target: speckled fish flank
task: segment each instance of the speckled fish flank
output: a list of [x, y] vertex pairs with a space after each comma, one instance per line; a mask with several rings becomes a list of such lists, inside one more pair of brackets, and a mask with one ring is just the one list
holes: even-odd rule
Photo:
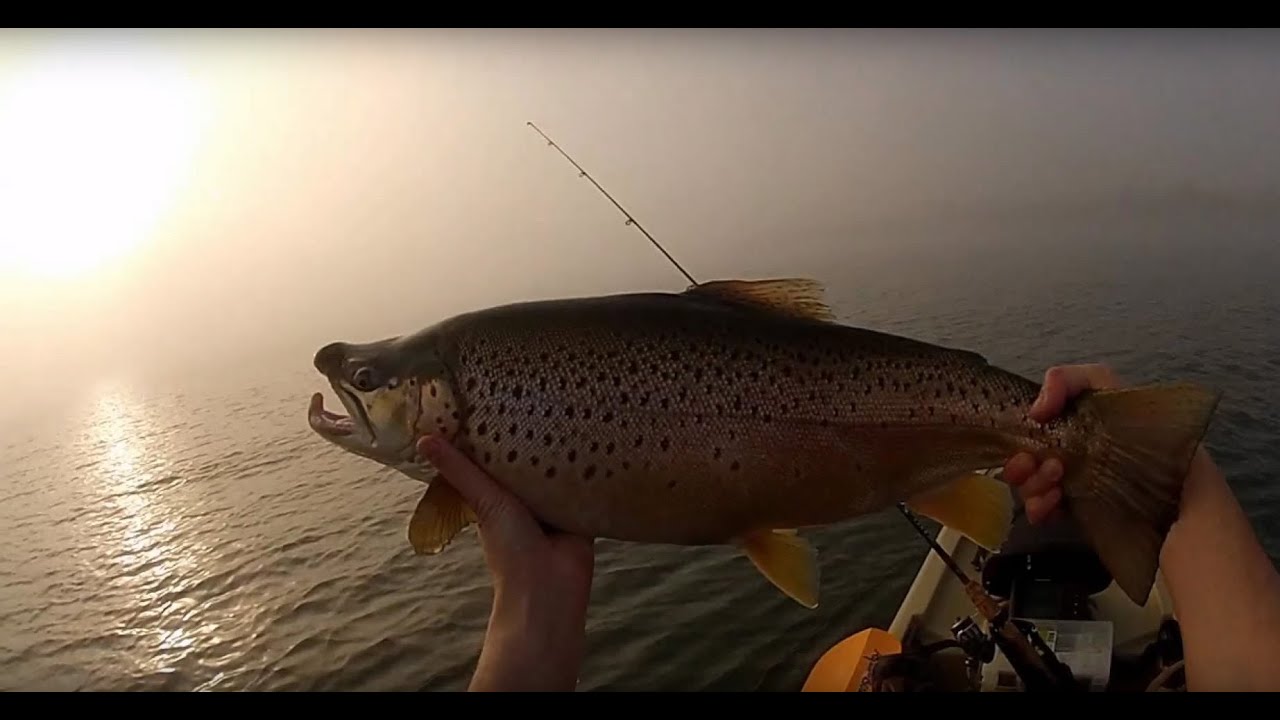
[[[817, 605], [818, 583], [814, 552], [795, 530], [849, 520], [902, 502], [989, 547], [999, 546], [1011, 520], [1012, 500], [1008, 487], [976, 471], [997, 467], [1018, 450], [1064, 460], [1063, 496], [1119, 585], [1135, 600], [1144, 602], [1153, 580], [1159, 549], [1175, 515], [1186, 468], [1216, 406], [1217, 395], [1185, 383], [1085, 394], [1059, 420], [1042, 425], [1027, 418], [1039, 384], [987, 364], [981, 355], [836, 323], [812, 280], [783, 280], [709, 282], [682, 293], [645, 293], [519, 303], [458, 315], [411, 335], [365, 344], [334, 343], [321, 349], [314, 359], [352, 415], [339, 419], [313, 398], [311, 425], [334, 444], [429, 482], [433, 474], [413, 459], [413, 441], [425, 433], [442, 433], [551, 526], [584, 535], [651, 543], [736, 544], [779, 589], [808, 607]], [[438, 552], [473, 518], [446, 483], [431, 483], [410, 524], [410, 538], [417, 552]]]

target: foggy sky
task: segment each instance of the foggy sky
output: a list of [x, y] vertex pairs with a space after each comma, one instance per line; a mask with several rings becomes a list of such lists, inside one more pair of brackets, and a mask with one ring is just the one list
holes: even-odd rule
[[[0, 368], [7, 379], [66, 388], [111, 373], [229, 372], [258, 362], [309, 363], [311, 350], [333, 339], [365, 340], [417, 329], [448, 314], [482, 305], [540, 297], [683, 287], [682, 279], [593, 187], [524, 123], [534, 121], [579, 161], [699, 278], [810, 274], [838, 284], [840, 267], [891, 250], [893, 224], [1072, 203], [1147, 197], [1193, 189], [1232, 198], [1280, 190], [1280, 35], [1260, 32], [844, 31], [367, 30], [114, 33], [123, 52], [135, 47], [162, 63], [179, 63], [216, 101], [185, 189], [148, 242], [121, 265], [74, 289], [9, 282], [0, 289], [5, 339]], [[0, 36], [0, 75], [48, 36]]]

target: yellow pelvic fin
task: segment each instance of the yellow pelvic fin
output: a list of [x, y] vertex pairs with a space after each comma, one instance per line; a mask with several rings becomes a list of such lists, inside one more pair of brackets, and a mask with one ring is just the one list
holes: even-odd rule
[[807, 608], [816, 608], [818, 604], [819, 588], [819, 574], [816, 553], [810, 544], [791, 530], [762, 530], [742, 537], [738, 541], [747, 555], [760, 572], [781, 591]]
[[759, 280], [727, 280], [711, 281], [693, 286], [684, 292], [689, 295], [712, 297], [725, 301], [751, 306], [759, 309], [794, 317], [827, 321], [835, 321], [835, 316], [823, 299], [824, 291], [822, 284], [815, 280], [803, 278], [780, 278]]
[[476, 521], [476, 517], [455, 489], [445, 480], [436, 477], [430, 484], [416, 507], [408, 528], [408, 536], [410, 543], [417, 554], [437, 554], [467, 525]]
[[959, 532], [989, 551], [995, 550], [1002, 545], [1010, 529], [1013, 517], [1014, 503], [1012, 492], [1007, 483], [990, 476], [971, 472], [952, 482], [911, 498], [906, 504], [913, 512], [930, 518]]

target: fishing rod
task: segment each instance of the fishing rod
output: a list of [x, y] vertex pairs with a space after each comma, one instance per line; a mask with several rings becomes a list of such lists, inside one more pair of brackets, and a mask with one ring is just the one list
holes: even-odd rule
[[531, 121], [526, 123], [546, 140], [550, 146], [554, 148], [579, 170], [580, 176], [588, 179], [627, 218], [626, 226], [633, 225], [639, 229], [660, 252], [688, 279], [691, 284], [697, 286], [697, 282], [653, 236], [619, 203], [584, 169], [557, 144]]
[[988, 624], [991, 641], [1002, 651], [1029, 691], [1082, 690], [1069, 667], [1060, 660], [1044, 640], [1031, 622], [1012, 619], [1009, 605], [999, 603], [977, 582], [973, 580], [937, 542], [903, 503], [898, 503], [898, 508], [917, 532], [961, 583], [970, 599]]
[[[970, 579], [945, 549], [938, 544], [904, 503], [896, 503], [900, 512], [963, 585], [968, 595], [990, 626], [992, 639], [1004, 653], [1030, 690], [1078, 689], [1069, 667], [1062, 663], [1029, 623], [1016, 623], [1010, 620], [1008, 606], [1002, 606], [984, 590], [980, 584]], [[626, 226], [636, 226], [681, 274], [695, 287], [699, 284], [651, 234], [580, 165], [562, 148], [530, 120], [528, 124], [579, 171], [579, 176], [588, 179], [627, 219]]]

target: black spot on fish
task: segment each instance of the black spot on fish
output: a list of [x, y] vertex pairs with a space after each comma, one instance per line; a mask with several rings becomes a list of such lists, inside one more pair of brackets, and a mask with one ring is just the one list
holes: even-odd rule
[[669, 438], [665, 437], [661, 440], [660, 445], [662, 450], [668, 450], [670, 445]]
[[714, 459], [720, 459], [723, 450], [719, 447], [715, 447], [713, 450], [713, 455]]
[[673, 479], [668, 481], [667, 486], [668, 489], [674, 489], [676, 486], [677, 482]]
[[584, 472], [584, 478], [589, 479], [593, 477], [596, 473], [596, 465], [588, 465]]
[[487, 464], [491, 462], [491, 454], [489, 451], [485, 451], [483, 461]]
[[572, 463], [576, 460], [577, 455], [576, 450], [571, 449], [567, 455], [568, 461]]
[[598, 441], [593, 441], [590, 445], [590, 452], [595, 452], [599, 449], [599, 445]]
[[630, 468], [630, 462], [625, 460], [622, 462], [622, 466], [623, 470], [629, 470]]
[[554, 477], [556, 473], [556, 468], [553, 466], [549, 466], [545, 472], [545, 477], [550, 478]]
[[738, 471], [740, 467], [739, 461], [735, 460], [730, 465], [730, 471]]
[[477, 428], [477, 434], [482, 437], [487, 434], [487, 424], [482, 421]]
[[517, 452], [514, 450], [510, 450], [507, 455], [507, 459], [508, 463], [513, 462], [517, 459]]
[[612, 411], [608, 411], [603, 415], [602, 420], [607, 423], [612, 421], [614, 417]]
[[544, 446], [550, 446], [552, 443], [552, 436], [549, 434], [545, 434], [543, 438], [543, 442]]
[[615, 449], [615, 445], [613, 442], [609, 442], [606, 446], [605, 451], [607, 455], [611, 455]]
[[531, 465], [536, 467], [539, 463], [540, 461], [538, 456], [534, 455], [530, 458]]

